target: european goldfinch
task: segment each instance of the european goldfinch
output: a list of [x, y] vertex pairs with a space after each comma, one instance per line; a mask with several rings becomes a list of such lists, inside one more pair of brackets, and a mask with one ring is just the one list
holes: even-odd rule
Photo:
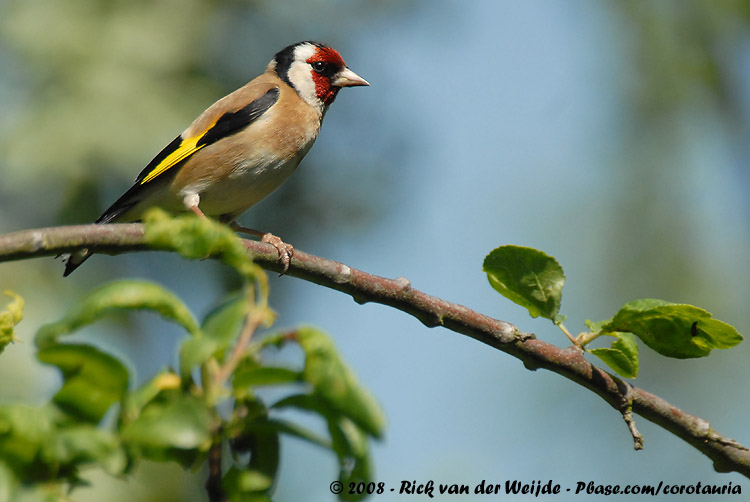
[[[320, 43], [305, 41], [288, 46], [277, 53], [262, 75], [210, 106], [192, 124], [167, 146], [141, 171], [132, 187], [113, 204], [95, 222], [99, 224], [139, 221], [146, 210], [156, 206], [171, 212], [193, 211], [200, 216], [211, 216], [254, 234], [275, 245], [286, 268], [289, 262], [291, 248], [272, 235], [241, 228], [234, 223], [237, 217], [279, 187], [292, 173], [312, 146], [319, 132], [325, 113], [341, 88], [353, 86], [369, 86], [368, 82], [349, 69], [337, 50]], [[64, 277], [69, 275], [90, 256], [90, 251], [83, 249], [66, 256]]]

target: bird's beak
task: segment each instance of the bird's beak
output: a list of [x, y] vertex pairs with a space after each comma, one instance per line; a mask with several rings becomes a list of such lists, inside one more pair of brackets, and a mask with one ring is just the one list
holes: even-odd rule
[[331, 84], [336, 87], [364, 86], [368, 86], [370, 85], [366, 80], [359, 76], [348, 68], [345, 67], [337, 74]]

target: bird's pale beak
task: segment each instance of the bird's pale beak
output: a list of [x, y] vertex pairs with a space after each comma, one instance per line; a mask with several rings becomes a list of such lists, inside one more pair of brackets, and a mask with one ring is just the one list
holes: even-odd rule
[[348, 68], [345, 67], [337, 74], [331, 83], [331, 85], [338, 87], [363, 86], [368, 86], [370, 85], [366, 80], [359, 76]]

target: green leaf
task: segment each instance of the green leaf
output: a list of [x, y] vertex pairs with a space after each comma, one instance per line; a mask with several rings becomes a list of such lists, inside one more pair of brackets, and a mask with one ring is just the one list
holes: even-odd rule
[[610, 348], [598, 348], [589, 350], [590, 353], [598, 357], [618, 374], [626, 378], [636, 378], [639, 370], [639, 364], [638, 349], [635, 336], [629, 333], [612, 333], [611, 335], [616, 337]]
[[313, 386], [313, 394], [328, 403], [331, 407], [349, 418], [374, 437], [381, 437], [385, 426], [385, 416], [376, 401], [367, 388], [361, 385], [352, 370], [343, 362], [329, 337], [323, 333], [311, 327], [303, 327], [296, 331], [296, 337], [306, 354], [305, 367], [303, 373], [304, 379]]
[[[347, 486], [351, 483], [357, 484], [362, 483], [366, 484], [372, 481], [372, 464], [367, 436], [355, 423], [344, 417], [339, 420], [329, 420], [328, 424], [332, 439], [334, 450], [339, 458], [340, 470], [338, 480]], [[367, 497], [367, 493], [357, 494], [344, 490], [339, 496], [339, 500], [361, 500]]]
[[241, 439], [244, 446], [244, 451], [250, 451], [250, 461], [247, 467], [243, 468], [233, 467], [228, 471], [223, 480], [223, 486], [230, 500], [245, 501], [249, 495], [265, 494], [269, 493], [273, 487], [279, 465], [279, 449], [280, 445], [278, 431], [268, 426], [247, 431]]
[[[352, 420], [337, 410], [328, 402], [314, 395], [297, 394], [285, 398], [274, 404], [273, 408], [293, 407], [319, 414], [326, 420], [331, 439], [330, 445], [314, 438], [301, 437], [325, 448], [331, 448], [339, 459], [340, 469], [338, 480], [346, 485], [350, 482], [357, 483], [361, 482], [368, 483], [372, 478], [372, 466], [367, 432], [362, 429]], [[338, 497], [343, 500], [360, 500], [367, 494], [350, 494], [346, 490]], [[280, 432], [288, 432], [284, 430]]]
[[236, 239], [234, 232], [228, 227], [216, 221], [206, 218], [198, 218], [192, 214], [172, 216], [159, 208], [148, 211], [144, 219], [146, 224], [145, 238], [150, 247], [157, 249], [174, 250], [189, 259], [204, 259], [208, 257], [222, 254], [226, 248], [233, 246], [230, 242]]
[[[54, 433], [57, 416], [60, 412], [53, 407], [38, 408], [21, 404], [0, 406], [0, 458], [23, 479], [28, 479], [27, 476], [32, 476], [31, 471], [38, 471], [36, 465], [42, 445], [48, 442]], [[37, 476], [42, 477], [45, 473], [39, 472]]]
[[123, 473], [127, 464], [127, 459], [117, 440], [110, 432], [102, 430], [91, 424], [83, 424], [72, 421], [55, 406], [45, 406], [38, 408], [25, 405], [8, 405], [0, 407], [0, 466], [3, 462], [26, 484], [47, 480], [65, 480], [73, 484], [79, 481], [77, 474], [79, 467], [89, 464], [96, 464], [114, 475]]
[[202, 325], [202, 330], [205, 335], [210, 337], [227, 346], [231, 345], [235, 340], [243, 324], [251, 303], [251, 299], [245, 294], [234, 295], [212, 310], [205, 318]]
[[562, 267], [555, 259], [536, 249], [524, 247], [507, 245], [496, 248], [484, 260], [483, 269], [487, 274], [491, 286], [501, 294], [515, 303], [526, 308], [532, 317], [544, 317], [555, 322], [559, 321], [558, 313], [560, 308], [562, 291], [565, 279]]
[[204, 320], [201, 329], [203, 336], [192, 337], [183, 343], [180, 350], [180, 361], [181, 375], [185, 378], [196, 367], [200, 366], [220, 351], [224, 351], [233, 344], [238, 336], [251, 304], [251, 298], [246, 295], [236, 295], [223, 303], [209, 313]]
[[256, 364], [244, 364], [237, 369], [234, 375], [233, 384], [234, 388], [244, 388], [252, 386], [275, 385], [279, 385], [296, 383], [304, 381], [301, 372], [282, 367], [260, 366]]
[[0, 456], [0, 501], [7, 502], [18, 500], [17, 494], [19, 489], [20, 484], [10, 467], [6, 465], [2, 456]]
[[225, 475], [222, 481], [222, 486], [229, 501], [234, 502], [269, 502], [272, 500], [267, 492], [270, 491], [274, 480], [269, 478], [263, 473], [253, 469], [243, 469], [232, 466]]
[[121, 400], [127, 390], [129, 377], [128, 371], [118, 359], [89, 345], [77, 344], [59, 344], [46, 346], [38, 352], [39, 361], [59, 367], [63, 375], [63, 385], [52, 400], [65, 411], [86, 421], [99, 422], [111, 405]]
[[[281, 433], [298, 438], [325, 449], [331, 449], [332, 445], [330, 441], [308, 429], [301, 426], [295, 423], [277, 419], [267, 419], [263, 422], [265, 426], [270, 427]], [[254, 423], [253, 427], [258, 427], [258, 425]]]
[[272, 487], [277, 474], [280, 458], [279, 450], [280, 446], [279, 434], [276, 430], [270, 429], [259, 429], [252, 432], [249, 438], [251, 444], [249, 449], [251, 454], [251, 458], [246, 472], [253, 474], [255, 478], [256, 482], [251, 491], [269, 491]]
[[[235, 424], [241, 432], [252, 430], [269, 429], [277, 433], [289, 435], [326, 449], [332, 449], [331, 441], [304, 427], [292, 422], [268, 417], [268, 411], [265, 407], [254, 412], [246, 410], [252, 408], [254, 404], [244, 403], [245, 410], [237, 416], [245, 417]], [[304, 394], [291, 395], [274, 404], [273, 408], [294, 407], [321, 415], [322, 418], [327, 420], [329, 416], [341, 416], [320, 401]], [[236, 450], [242, 450], [246, 449], [241, 440], [234, 442]]]
[[134, 391], [127, 394], [123, 402], [123, 407], [121, 415], [121, 420], [126, 424], [135, 420], [140, 414], [143, 408], [160, 394], [164, 391], [175, 390], [179, 389], [181, 385], [181, 380], [179, 376], [170, 371], [163, 371]]
[[217, 341], [212, 338], [204, 336], [198, 336], [186, 339], [182, 344], [179, 351], [180, 371], [181, 378], [185, 379], [189, 378], [193, 369], [203, 364], [207, 361], [216, 353], [219, 348]]
[[740, 343], [743, 338], [733, 326], [713, 318], [709, 312], [691, 305], [671, 303], [654, 299], [642, 299], [627, 303], [617, 312], [613, 318], [602, 327], [603, 331], [616, 332], [630, 332], [637, 336], [650, 347], [665, 356], [677, 358], [690, 358], [707, 356], [713, 348], [723, 349], [730, 348]]
[[44, 326], [37, 332], [35, 340], [38, 347], [42, 347], [48, 344], [54, 343], [59, 336], [68, 334], [96, 321], [102, 317], [116, 310], [150, 310], [158, 313], [165, 318], [181, 325], [189, 332], [195, 336], [200, 332], [197, 324], [189, 310], [178, 297], [158, 284], [146, 281], [134, 280], [121, 280], [107, 284], [96, 289], [87, 295], [61, 320]]
[[14, 476], [9, 468], [0, 459], [0, 501], [5, 502], [67, 502], [71, 499], [67, 496], [66, 490], [61, 483], [22, 483]]
[[257, 280], [261, 286], [263, 296], [267, 298], [267, 281], [266, 276], [262, 269], [250, 259], [247, 250], [242, 242], [229, 227], [218, 222], [205, 218], [198, 218], [191, 214], [182, 216], [171, 216], [159, 209], [155, 208], [147, 212], [144, 219], [146, 224], [145, 235], [146, 244], [155, 249], [173, 250], [190, 259], [204, 259], [211, 256], [219, 256], [224, 263], [232, 267], [248, 281]]
[[591, 333], [597, 333], [601, 331], [604, 326], [606, 326], [609, 321], [607, 320], [596, 322], [586, 319], [584, 323], [589, 329]]
[[90, 463], [95, 463], [109, 473], [113, 475], [123, 474], [127, 466], [127, 459], [117, 440], [110, 432], [85, 424], [73, 424], [61, 429], [52, 441], [43, 444], [42, 455], [50, 464], [65, 465], [76, 465]]
[[121, 438], [128, 446], [142, 452], [144, 456], [156, 461], [175, 460], [184, 465], [189, 464], [194, 460], [199, 452], [207, 451], [211, 443], [211, 433], [214, 422], [212, 412], [206, 404], [196, 398], [175, 393], [170, 394], [164, 401], [156, 400], [146, 405], [136, 419], [122, 428]]
[[185, 379], [189, 378], [193, 369], [201, 365], [213, 356], [217, 349], [216, 341], [207, 337], [200, 336], [187, 339], [181, 344], [179, 357], [180, 363], [180, 372], [181, 378]]
[[5, 310], [0, 311], [0, 352], [1, 354], [7, 345], [15, 340], [14, 328], [23, 318], [24, 301], [22, 297], [7, 289], [4, 293], [14, 299], [6, 306]]

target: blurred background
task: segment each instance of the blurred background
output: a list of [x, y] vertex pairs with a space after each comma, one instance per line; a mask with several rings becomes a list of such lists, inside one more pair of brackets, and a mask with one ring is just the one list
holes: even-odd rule
[[[209, 104], [259, 74], [277, 50], [301, 39], [323, 40], [338, 49], [352, 68], [373, 86], [342, 91], [329, 113], [316, 145], [289, 182], [239, 221], [277, 234], [297, 248], [387, 277], [406, 276], [418, 289], [511, 322], [551, 343], [566, 346], [566, 340], [551, 323], [532, 318], [491, 289], [481, 268], [484, 255], [501, 244], [539, 247], [561, 261], [567, 276], [562, 309], [572, 332], [584, 330], [583, 321], [607, 319], [627, 300], [650, 297], [699, 305], [750, 335], [750, 4], [746, 0], [568, 1], [163, 0], [159, 2], [123, 0], [0, 0], [0, 232], [91, 221], [126, 189], [147, 162]], [[528, 372], [516, 359], [443, 329], [428, 329], [407, 315], [379, 305], [358, 305], [347, 296], [289, 277], [273, 277], [271, 298], [280, 329], [311, 323], [329, 332], [362, 381], [374, 391], [390, 419], [386, 438], [374, 446], [375, 479], [397, 487], [401, 480], [465, 483], [548, 480], [573, 488], [577, 481], [626, 484], [735, 483], [750, 493], [750, 481], [736, 474], [716, 474], [708, 459], [676, 437], [638, 417], [646, 449], [637, 453], [621, 416], [593, 394], [547, 371]], [[141, 253], [115, 257], [97, 256], [65, 280], [60, 262], [49, 258], [0, 265], [0, 289], [12, 289], [26, 298], [26, 317], [18, 329], [21, 341], [7, 349], [0, 360], [0, 401], [44, 402], [58, 386], [57, 373], [34, 362], [32, 336], [41, 324], [60, 318], [87, 290], [117, 277], [149, 277], [174, 290], [202, 317], [235, 283], [231, 273], [212, 262], [189, 262], [167, 254]], [[641, 373], [636, 384], [709, 421], [715, 430], [750, 445], [750, 341], [700, 360], [668, 360], [641, 346]], [[110, 318], [83, 333], [131, 362], [138, 383], [175, 360], [175, 345], [183, 333], [150, 314]], [[75, 500], [205, 501], [204, 474], [145, 462], [128, 483], [91, 471], [92, 487], [73, 492]], [[334, 456], [297, 440], [284, 440], [277, 501], [330, 501], [329, 485], [338, 473]], [[371, 500], [401, 500], [394, 493]], [[579, 500], [565, 491], [556, 500]], [[280, 355], [300, 362], [300, 354]], [[711, 500], [740, 500], [716, 495]]]

